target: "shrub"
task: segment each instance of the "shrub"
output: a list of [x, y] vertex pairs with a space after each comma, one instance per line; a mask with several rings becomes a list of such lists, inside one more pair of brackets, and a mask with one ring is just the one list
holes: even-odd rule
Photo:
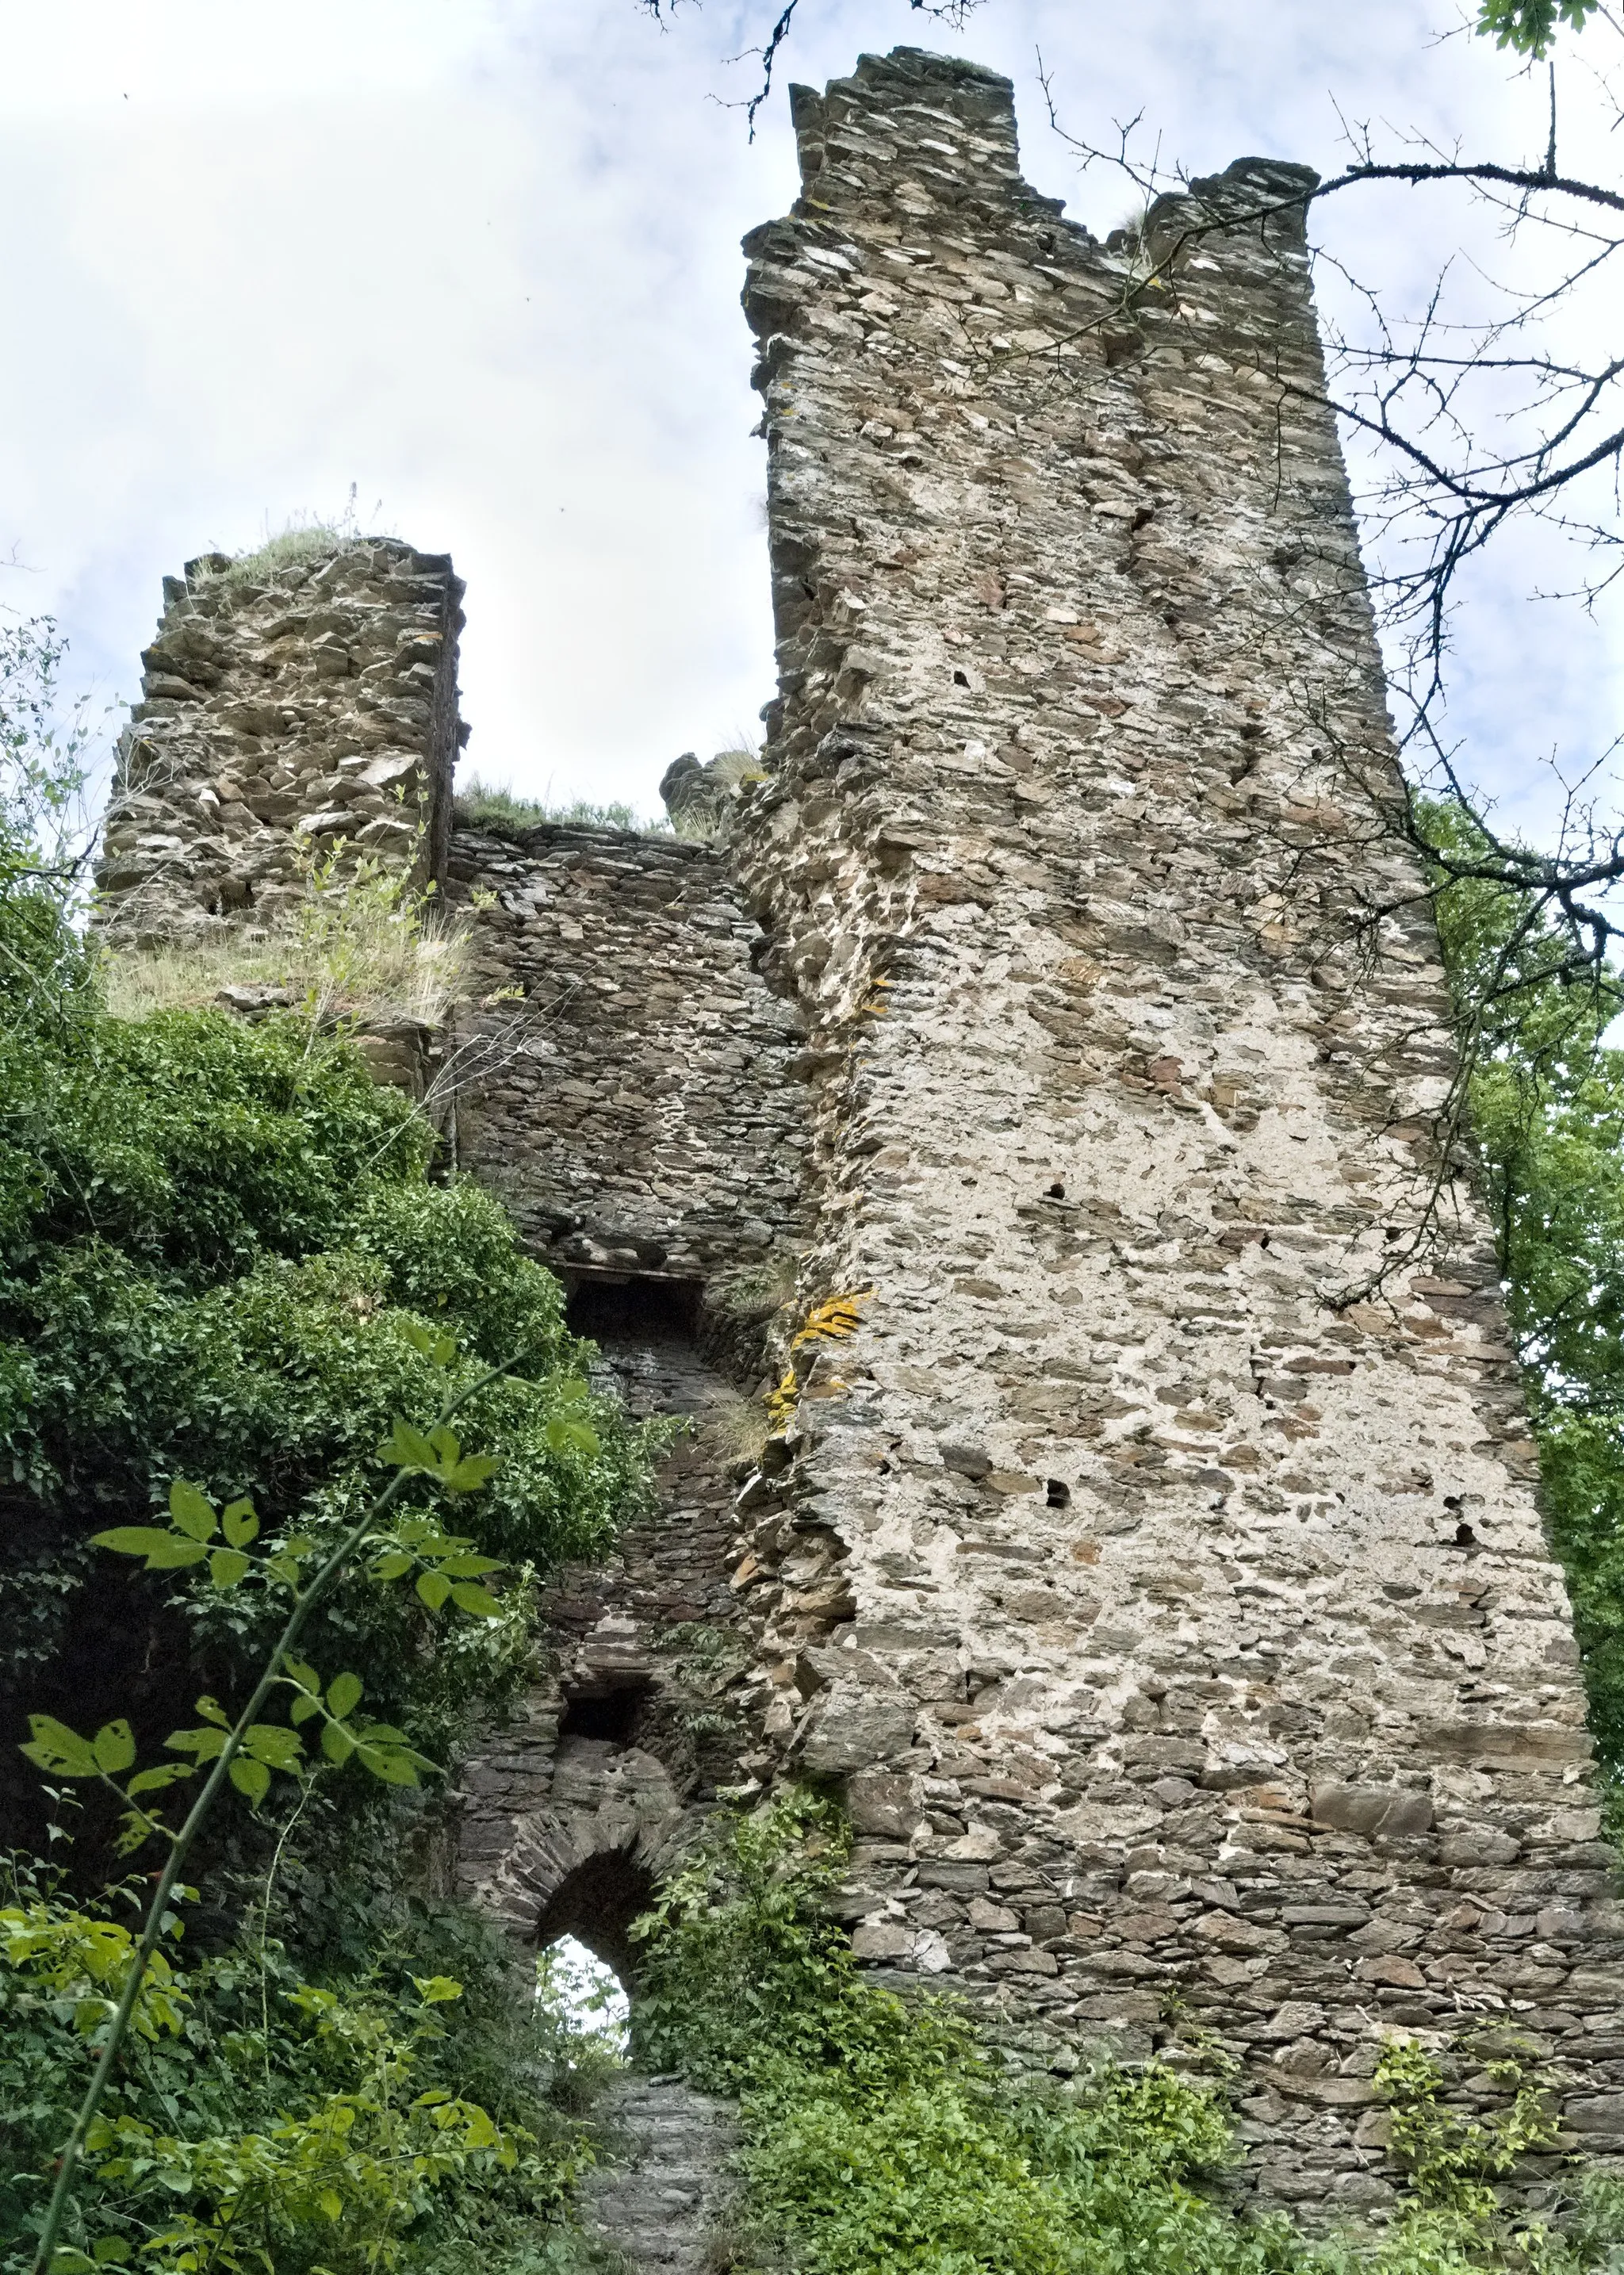
[[1501, 2063], [1492, 2071], [1515, 2097], [1499, 2120], [1464, 2120], [1444, 2104], [1441, 2071], [1417, 2046], [1393, 2041], [1384, 2050], [1376, 2083], [1393, 2106], [1394, 2147], [1414, 2190], [1386, 2232], [1311, 2242], [1281, 2216], [1256, 2218], [1233, 2201], [1241, 2160], [1220, 2084], [1152, 2061], [1130, 2070], [1104, 2059], [1070, 2084], [1037, 2084], [1015, 2078], [988, 2053], [963, 2008], [942, 1998], [900, 1999], [864, 1976], [826, 1906], [847, 1860], [847, 1834], [831, 1803], [803, 1791], [719, 1820], [634, 1932], [645, 1950], [632, 2014], [633, 2048], [646, 2064], [678, 2069], [699, 2087], [741, 2096], [745, 2264], [794, 2267], [799, 2275], [1470, 2275], [1475, 2269], [1558, 2275], [1614, 2267], [1624, 2229], [1624, 2189], [1603, 2178], [1582, 2181], [1560, 2233], [1503, 2211], [1493, 2188], [1525, 2150], [1548, 2146], [1555, 2131], [1536, 2081]]
[[6, 1719], [18, 1738], [24, 1711], [132, 1712], [139, 1734], [188, 1708], [196, 1689], [223, 1687], [264, 1642], [265, 1612], [255, 1596], [184, 1601], [165, 1580], [110, 1571], [84, 1546], [91, 1531], [147, 1519], [179, 1474], [223, 1500], [246, 1493], [270, 1533], [296, 1525], [322, 1539], [372, 1488], [392, 1415], [435, 1411], [444, 1383], [417, 1339], [425, 1321], [454, 1339], [453, 1385], [503, 1359], [514, 1371], [472, 1399], [462, 1426], [501, 1466], [469, 1517], [481, 1551], [520, 1568], [507, 1617], [436, 1651], [419, 1606], [381, 1594], [329, 1614], [377, 1711], [411, 1728], [413, 1744], [440, 1757], [472, 1713], [494, 1704], [522, 1674], [527, 1646], [525, 1571], [601, 1551], [647, 1488], [649, 1433], [585, 1389], [590, 1350], [566, 1332], [558, 1283], [525, 1256], [500, 1205], [471, 1184], [429, 1181], [431, 1136], [401, 1098], [374, 1085], [355, 1053], [292, 1013], [249, 1027], [218, 1011], [167, 1011], [138, 1022], [108, 1016], [83, 949], [47, 896], [16, 881], [0, 894], [0, 940], [27, 974], [0, 1022], [0, 1451], [23, 1494], [0, 1553], [0, 1582], [11, 1615]]
[[678, 2068], [703, 2089], [739, 2091], [746, 2138], [743, 2164], [759, 2248], [782, 2249], [805, 2275], [935, 2275], [983, 2269], [1002, 2274], [1260, 2275], [1310, 2264], [1280, 2223], [1252, 2226], [1200, 2195], [1196, 2179], [1235, 2161], [1228, 2125], [1213, 2090], [1154, 2065], [1136, 2075], [1104, 2064], [1076, 2089], [1017, 2089], [980, 2046], [969, 2017], [946, 1999], [905, 2002], [865, 1978], [824, 1905], [846, 1862], [846, 1834], [830, 1804], [804, 1793], [726, 1821], [674, 1878], [638, 1931], [645, 1947], [632, 2020], [634, 2050], [649, 2064]]
[[[247, 1937], [214, 1955], [185, 1961], [176, 1917], [126, 2058], [90, 2139], [64, 2275], [133, 2260], [155, 2269], [216, 2267], [225, 2275], [321, 2267], [337, 2275], [442, 2264], [466, 2253], [488, 2266], [528, 2258], [541, 2223], [555, 2222], [593, 2152], [583, 2106], [578, 2029], [555, 2003], [520, 2001], [494, 1933], [461, 1915], [398, 1904], [363, 1965], [327, 1985], [308, 1980], [277, 1941]], [[73, 1904], [51, 1874], [15, 1858], [0, 1899], [0, 2267], [26, 2268], [48, 2170], [101, 2040], [132, 1939], [111, 1903]]]

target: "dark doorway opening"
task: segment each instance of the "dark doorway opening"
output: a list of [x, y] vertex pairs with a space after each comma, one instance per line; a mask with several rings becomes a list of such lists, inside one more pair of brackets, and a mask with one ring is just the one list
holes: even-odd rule
[[571, 1332], [610, 1346], [649, 1338], [679, 1338], [691, 1342], [698, 1338], [702, 1284], [699, 1281], [611, 1275], [591, 1275], [579, 1278], [567, 1300], [566, 1322]]
[[632, 1923], [651, 1907], [654, 1893], [652, 1874], [621, 1850], [590, 1857], [568, 1875], [542, 1909], [537, 1923], [536, 1942], [543, 1947], [570, 1936], [609, 1967], [629, 1991], [634, 1987], [638, 1949], [629, 1933]]
[[595, 1387], [616, 1392], [638, 1419], [655, 1413], [691, 1413], [701, 1410], [714, 1392], [716, 1381], [699, 1349], [701, 1282], [697, 1280], [603, 1274], [578, 1278], [567, 1301], [566, 1321], [570, 1330], [597, 1343], [601, 1364], [593, 1371]]

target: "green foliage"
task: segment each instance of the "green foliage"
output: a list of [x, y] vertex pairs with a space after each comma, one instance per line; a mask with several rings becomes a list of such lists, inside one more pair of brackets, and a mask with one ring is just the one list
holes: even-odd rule
[[[1624, 1001], [1618, 981], [1571, 984], [1566, 943], [1522, 896], [1487, 881], [1466, 880], [1447, 884], [1437, 896], [1440, 934], [1468, 1054], [1469, 1118], [1481, 1153], [1514, 1335], [1541, 1454], [1542, 1497], [1552, 1543], [1566, 1568], [1584, 1661], [1593, 1727], [1604, 1760], [1615, 1768], [1624, 1763], [1624, 1052], [1605, 1039]], [[1461, 856], [1475, 850], [1472, 827], [1453, 807], [1429, 806], [1421, 817], [1431, 841]]]
[[1480, 36], [1492, 36], [1497, 46], [1535, 59], [1544, 59], [1555, 35], [1559, 21], [1575, 32], [1582, 31], [1590, 16], [1598, 10], [1601, 0], [1480, 0], [1477, 31]]
[[[601, 2077], [603, 2063], [555, 2004], [520, 2005], [493, 1934], [455, 1915], [422, 1914], [381, 1935], [371, 1962], [336, 1988], [304, 1979], [278, 1943], [245, 1943], [183, 1963], [176, 1916], [148, 1969], [140, 2036], [131, 2041], [110, 2097], [91, 2130], [70, 2248], [56, 2258], [59, 2275], [117, 2264], [244, 2275], [321, 2267], [339, 2275], [402, 2266], [439, 2269], [466, 2256], [487, 2267], [530, 2261], [540, 2223], [554, 2222], [593, 2153], [582, 2112], [581, 2065]], [[0, 2266], [26, 2266], [51, 2158], [104, 2029], [133, 1945], [128, 1930], [102, 1907], [76, 1908], [49, 1875], [21, 1865], [0, 1917]], [[459, 1967], [466, 1979], [427, 1970], [440, 1959]]]
[[1493, 2183], [1510, 2173], [1522, 2156], [1552, 2147], [1560, 2129], [1546, 2093], [1515, 2059], [1489, 2051], [1483, 2071], [1493, 2083], [1514, 2096], [1508, 2107], [1488, 2118], [1463, 2117], [1444, 2099], [1445, 2079], [1437, 2060], [1416, 2041], [1393, 2039], [1385, 2044], [1372, 2082], [1392, 2110], [1390, 2150], [1409, 2173], [1413, 2196], [1404, 2206], [1380, 2265], [1405, 2265], [1405, 2253], [1422, 2265], [1453, 2254], [1469, 2264], [1510, 2256], [1514, 2249], [1536, 2265], [1560, 2264], [1551, 2255], [1562, 2249], [1538, 2225], [1517, 2235], [1500, 2205]]
[[520, 830], [551, 825], [616, 829], [643, 834], [671, 834], [668, 820], [645, 820], [628, 805], [617, 802], [601, 804], [579, 798], [557, 804], [519, 797], [507, 784], [487, 784], [475, 776], [458, 788], [456, 797], [457, 818], [465, 826], [479, 828]]
[[704, 2089], [739, 2092], [746, 2135], [744, 2169], [762, 2251], [785, 2250], [804, 2275], [902, 2275], [902, 2271], [1091, 2275], [1259, 2275], [1309, 2264], [1283, 2226], [1249, 2224], [1201, 2194], [1197, 2181], [1235, 2161], [1228, 2127], [1215, 2092], [1155, 2064], [1135, 2075], [1106, 2065], [1075, 2090], [1017, 2090], [980, 2048], [965, 2014], [942, 1999], [907, 2004], [866, 1980], [823, 1905], [846, 1859], [846, 1834], [828, 1803], [801, 1793], [730, 1820], [691, 1857], [637, 1931], [646, 1946], [632, 2020], [634, 2050], [648, 2063], [676, 2067]]
[[[0, 883], [0, 934], [35, 984], [8, 997], [0, 1028], [0, 1459], [50, 1523], [0, 1549], [19, 1705], [74, 1720], [85, 1700], [76, 1636], [92, 1629], [167, 1636], [147, 1698], [133, 1696], [117, 1653], [94, 1662], [90, 1712], [126, 1713], [147, 1733], [201, 1689], [223, 1689], [263, 1649], [275, 1623], [273, 1565], [241, 1566], [242, 1541], [169, 1539], [144, 1593], [112, 1601], [88, 1545], [94, 1532], [121, 1545], [162, 1525], [173, 1480], [191, 1480], [211, 1505], [250, 1503], [268, 1548], [314, 1554], [340, 1535], [385, 1475], [395, 1417], [429, 1415], [505, 1361], [513, 1372], [474, 1389], [457, 1425], [497, 1467], [458, 1526], [457, 1556], [500, 1560], [512, 1575], [485, 1634], [434, 1641], [437, 1591], [476, 1588], [473, 1568], [426, 1570], [425, 1533], [394, 1548], [414, 1560], [412, 1590], [366, 1591], [313, 1631], [306, 1656], [362, 1679], [374, 1718], [439, 1756], [470, 1714], [520, 1678], [531, 1576], [565, 1557], [597, 1554], [647, 1487], [647, 1436], [585, 1387], [586, 1351], [565, 1332], [558, 1283], [524, 1256], [504, 1211], [472, 1184], [430, 1182], [430, 1134], [404, 1100], [374, 1085], [359, 1059], [293, 1015], [248, 1027], [213, 1010], [120, 1021], [102, 1011], [77, 940], [48, 894], [17, 876]], [[396, 1521], [424, 1520], [446, 1474], [425, 1466]], [[208, 1568], [213, 1585], [178, 1597], [164, 1583], [190, 1564]]]
[[1587, 2181], [1558, 2233], [1537, 2223], [1518, 2228], [1492, 2189], [1525, 2152], [1550, 2147], [1557, 2131], [1536, 2078], [1490, 2046], [1471, 2052], [1511, 2102], [1497, 2118], [1466, 2118], [1446, 2105], [1439, 2067], [1416, 2045], [1393, 2041], [1383, 2049], [1374, 2082], [1392, 2108], [1394, 2156], [1409, 2172], [1412, 2193], [1386, 2232], [1309, 2242], [1282, 2218], [1250, 2218], [1226, 2184], [1241, 2162], [1222, 2097], [1223, 2058], [1211, 2080], [1192, 2075], [1204, 2050], [1192, 2041], [1182, 2071], [1157, 2060], [1130, 2070], [1106, 2061], [1065, 2087], [1018, 2082], [987, 2054], [963, 2009], [942, 1999], [901, 1999], [863, 1976], [826, 1907], [848, 1856], [845, 1831], [830, 1803], [804, 1792], [719, 1821], [633, 1931], [644, 1947], [632, 2017], [633, 2051], [646, 2065], [676, 2068], [701, 2088], [740, 2096], [746, 2198], [743, 2265], [795, 2268], [799, 2275], [1469, 2275], [1489, 2268], [1559, 2275], [1608, 2267], [1624, 2233], [1624, 2186]]
[[[14, 881], [19, 874], [39, 872], [54, 882], [59, 901], [78, 899], [75, 867], [89, 840], [85, 797], [91, 734], [87, 704], [65, 702], [60, 688], [60, 672], [67, 645], [51, 618], [0, 620], [0, 874]], [[7, 962], [0, 947], [0, 969]]]

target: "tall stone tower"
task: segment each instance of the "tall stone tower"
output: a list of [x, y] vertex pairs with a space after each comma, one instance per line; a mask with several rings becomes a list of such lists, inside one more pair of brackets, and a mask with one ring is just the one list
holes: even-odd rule
[[427, 855], [476, 937], [452, 1131], [460, 1164], [500, 1186], [645, 1410], [759, 1390], [751, 1342], [789, 1255], [799, 1285], [767, 1341], [789, 1369], [759, 1462], [704, 1430], [673, 1458], [661, 1504], [608, 1567], [557, 1582], [547, 1681], [464, 1773], [459, 1880], [526, 1938], [574, 1931], [628, 1968], [627, 1924], [718, 1791], [812, 1777], [843, 1794], [859, 1836], [842, 1901], [860, 1957], [898, 1980], [958, 1989], [1020, 2058], [1065, 2071], [1100, 2044], [1143, 2055], [1197, 2020], [1232, 2049], [1263, 2193], [1353, 2208], [1386, 2194], [1373, 2073], [1384, 2030], [1500, 2033], [1557, 2066], [1571, 2141], [1616, 2150], [1624, 2136], [1620, 1946], [1568, 1606], [1535, 1508], [1533, 1450], [1499, 1304], [1493, 1243], [1446, 1114], [1455, 1069], [1444, 976], [1420, 877], [1386, 820], [1399, 778], [1343, 469], [1323, 388], [1295, 168], [1244, 160], [1100, 246], [1022, 181], [1007, 81], [904, 49], [795, 102], [804, 186], [792, 215], [752, 233], [746, 310], [759, 341], [780, 675], [761, 782], [740, 789], [723, 844], [600, 829], [446, 827], [458, 586], [443, 558], [367, 548], [230, 600], [207, 576], [172, 594], [106, 871], [115, 936], [227, 921], [281, 889], [284, 822], [387, 844], [397, 767], [430, 819]]
[[[762, 966], [805, 1017], [816, 1228], [803, 1287], [858, 1305], [858, 1333], [802, 1345], [797, 1412], [760, 1483], [748, 1585], [763, 1660], [797, 1667], [786, 1757], [847, 1781], [863, 1840], [849, 1893], [859, 1952], [954, 1982], [1030, 2039], [1150, 2045], [1180, 2008], [1219, 2030], [1248, 2065], [1245, 2111], [1269, 2193], [1358, 2202], [1382, 2190], [1370, 2158], [1379, 2033], [1496, 2016], [1571, 2065], [1570, 2126], [1611, 2140], [1620, 2123], [1617, 1949], [1568, 1607], [1535, 1509], [1530, 1445], [1483, 1211], [1439, 1124], [1454, 1065], [1443, 972], [1419, 875], [1382, 822], [1397, 768], [1311, 299], [1297, 168], [1250, 160], [1154, 207], [1137, 238], [1099, 246], [1022, 181], [1007, 81], [903, 49], [795, 102], [804, 189], [791, 217], [754, 232], [746, 309], [759, 341], [781, 681], [766, 786], [751, 795], [736, 854], [770, 941]], [[807, 1543], [822, 1541], [850, 1607], [826, 1644], [805, 1603]]]

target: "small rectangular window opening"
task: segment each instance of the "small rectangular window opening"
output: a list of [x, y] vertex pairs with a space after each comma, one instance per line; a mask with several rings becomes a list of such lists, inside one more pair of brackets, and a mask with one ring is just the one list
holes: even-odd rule
[[614, 1688], [597, 1688], [570, 1695], [566, 1700], [559, 1730], [560, 1738], [572, 1737], [594, 1740], [623, 1746], [634, 1743], [647, 1694], [646, 1684], [628, 1684]]

